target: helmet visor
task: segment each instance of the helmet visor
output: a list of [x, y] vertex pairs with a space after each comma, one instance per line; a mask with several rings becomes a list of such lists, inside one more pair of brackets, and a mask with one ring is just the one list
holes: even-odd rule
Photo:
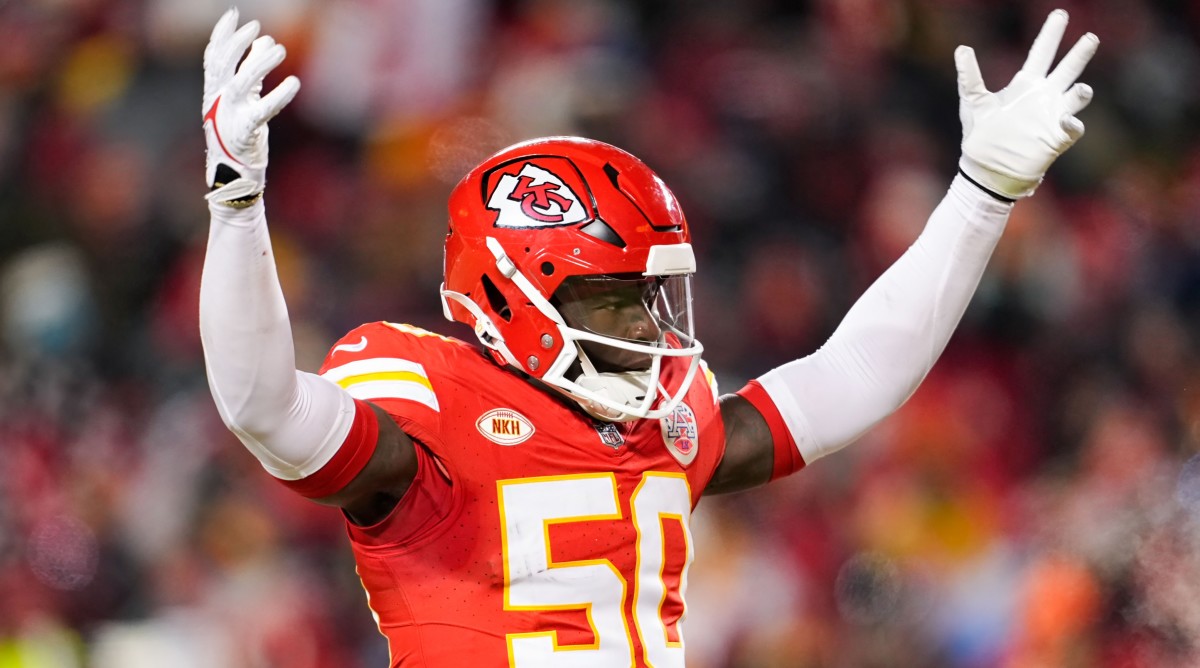
[[687, 349], [694, 345], [694, 336], [691, 312], [690, 275], [644, 276], [637, 274], [611, 275], [569, 277], [556, 292], [555, 297], [560, 313], [569, 327], [632, 346], [615, 346], [592, 340], [581, 340], [580, 344], [598, 371], [648, 370], [654, 357], [648, 349]]

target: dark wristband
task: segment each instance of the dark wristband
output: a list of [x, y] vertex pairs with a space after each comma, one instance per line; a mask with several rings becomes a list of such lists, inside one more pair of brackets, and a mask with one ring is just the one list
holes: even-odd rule
[[964, 171], [960, 167], [957, 172], [964, 177], [969, 182], [996, 200], [1007, 203], [1015, 203], [1016, 199], [1002, 195], [984, 186], [972, 178]]

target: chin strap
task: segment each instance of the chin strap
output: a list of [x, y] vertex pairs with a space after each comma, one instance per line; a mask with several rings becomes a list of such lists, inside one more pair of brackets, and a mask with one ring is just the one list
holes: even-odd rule
[[[651, 388], [656, 386], [649, 376], [657, 376], [657, 363], [653, 374], [641, 371], [594, 373], [590, 375], [583, 375], [576, 379], [575, 383], [586, 390], [615, 403], [634, 407], [643, 405]], [[627, 421], [639, 419], [639, 416], [605, 406], [595, 401], [573, 397], [578, 403], [592, 415], [606, 421]]]
[[493, 322], [474, 301], [465, 295], [454, 291], [446, 290], [443, 282], [441, 292], [443, 311], [448, 320], [454, 321], [449, 305], [450, 300], [463, 306], [471, 314], [475, 321], [473, 328], [475, 333], [481, 344], [498, 354], [507, 363], [518, 368], [522, 367], [505, 343], [504, 338], [496, 328]]

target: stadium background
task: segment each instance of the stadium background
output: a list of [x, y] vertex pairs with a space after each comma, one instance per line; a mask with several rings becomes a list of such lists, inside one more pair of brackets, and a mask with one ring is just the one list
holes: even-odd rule
[[[688, 664], [698, 668], [790, 666], [1192, 666], [1200, 664], [1200, 460], [1195, 459], [1200, 411], [1200, 152], [1197, 140], [1200, 5], [1182, 0], [993, 3], [982, 0], [653, 1], [245, 0], [240, 9], [290, 48], [285, 69], [303, 77], [301, 96], [272, 125], [268, 209], [303, 368], [314, 369], [329, 342], [363, 320], [398, 320], [470, 337], [441, 320], [437, 297], [446, 194], [468, 165], [513, 140], [544, 134], [588, 134], [639, 154], [673, 186], [693, 226], [701, 267], [696, 290], [700, 337], [724, 390], [819, 346], [860, 291], [912, 240], [953, 174], [959, 136], [952, 52], [957, 43], [974, 45], [991, 88], [1008, 81], [1049, 8], [1071, 10], [1066, 44], [1091, 29], [1103, 42], [1084, 79], [1096, 89], [1084, 140], [1056, 165], [1034, 199], [1019, 205], [964, 322], [938, 366], [905, 408], [848, 450], [765, 490], [702, 502], [696, 521], [698, 556], [689, 581]], [[202, 48], [223, 0], [11, 0], [0, 3], [0, 668], [351, 668], [385, 666], [385, 649], [365, 606], [336, 512], [304, 503], [270, 481], [220, 424], [206, 389], [197, 331], [197, 292], [206, 233], [200, 105]]]

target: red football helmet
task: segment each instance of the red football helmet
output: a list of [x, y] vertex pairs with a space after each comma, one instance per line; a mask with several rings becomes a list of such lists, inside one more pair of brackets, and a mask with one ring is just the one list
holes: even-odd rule
[[[500, 151], [467, 174], [450, 195], [442, 297], [446, 318], [468, 324], [497, 360], [510, 365], [576, 399], [592, 416], [613, 421], [663, 417], [682, 399], [695, 375], [703, 347], [693, 338], [689, 280], [696, 267], [686, 220], [672, 192], [645, 164], [627, 152], [599, 141], [570, 137], [551, 137], [522, 142]], [[663, 358], [684, 358], [688, 365], [680, 386], [670, 393], [660, 382]]]

